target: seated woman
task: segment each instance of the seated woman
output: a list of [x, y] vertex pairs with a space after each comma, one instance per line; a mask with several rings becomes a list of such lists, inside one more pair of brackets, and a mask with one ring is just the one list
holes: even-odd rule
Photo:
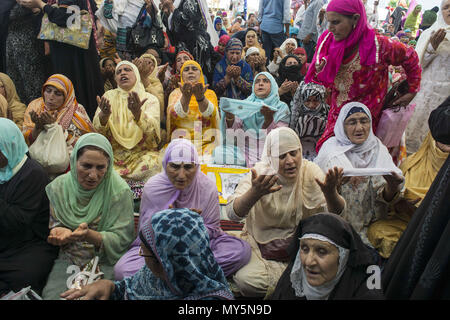
[[166, 125], [168, 136], [168, 141], [177, 138], [183, 137], [193, 142], [196, 148], [199, 152], [199, 156], [205, 159], [201, 162], [207, 162], [213, 151], [216, 145], [215, 140], [215, 133], [211, 131], [219, 128], [219, 124], [220, 120], [219, 115], [217, 98], [214, 92], [205, 86], [203, 74], [202, 70], [199, 64], [192, 59], [184, 63], [180, 73], [181, 77], [180, 88], [175, 89], [170, 96], [167, 111], [167, 121]]
[[[177, 208], [187, 208], [199, 212], [208, 231], [210, 246], [215, 258], [227, 277], [232, 275], [250, 260], [250, 247], [248, 243], [230, 235], [220, 229], [220, 211], [218, 193], [215, 183], [200, 171], [197, 151], [192, 143], [185, 139], [175, 139], [167, 147], [163, 161], [163, 172], [151, 178], [145, 186], [142, 201], [139, 220], [139, 232], [155, 214], [170, 207]], [[115, 267], [115, 279], [119, 280], [134, 275], [144, 264], [144, 258], [139, 253], [142, 240], [138, 237], [132, 244], [130, 249], [119, 261]]]
[[266, 136], [272, 130], [282, 126], [287, 127], [289, 123], [290, 113], [288, 106], [283, 102], [281, 102], [278, 93], [278, 86], [272, 75], [266, 72], [262, 72], [257, 75], [253, 83], [253, 92], [250, 97], [243, 101], [235, 99], [230, 99], [222, 98], [220, 107], [221, 109], [221, 129], [223, 141], [223, 145], [235, 146], [234, 138], [244, 131], [245, 135], [249, 139], [247, 144], [245, 138], [238, 140], [237, 148], [240, 148], [246, 159], [247, 166], [251, 167], [260, 160]]
[[389, 258], [394, 248], [407, 226], [413, 214], [426, 195], [437, 174], [449, 156], [450, 146], [446, 145], [434, 140], [429, 132], [422, 145], [417, 152], [407, 157], [400, 167], [405, 178], [405, 189], [401, 196], [400, 200], [394, 207], [387, 219], [380, 220], [371, 224], [367, 232], [368, 238], [372, 244], [379, 252], [383, 258]]
[[300, 141], [297, 135], [291, 128], [277, 128], [269, 133], [265, 142], [262, 161], [256, 164], [249, 174], [240, 181], [233, 195], [228, 200], [226, 211], [229, 218], [234, 221], [239, 221], [245, 218], [245, 225], [240, 237], [250, 243], [252, 250], [251, 261], [233, 276], [233, 280], [238, 290], [237, 294], [249, 297], [263, 297], [271, 294], [287, 265], [288, 255], [286, 249], [293, 239], [297, 227], [300, 220], [317, 213], [328, 210], [339, 215], [344, 209], [346, 201], [336, 192], [342, 173], [336, 167], [325, 175], [317, 165], [302, 158], [302, 149]]
[[17, 93], [14, 83], [10, 77], [6, 74], [0, 72], [0, 94], [7, 100], [8, 104], [8, 108], [12, 113], [12, 119], [20, 129], [22, 128], [26, 106], [26, 105], [22, 103]]
[[133, 198], [130, 188], [120, 176], [113, 170], [113, 151], [111, 145], [105, 137], [96, 133], [91, 133], [82, 136], [78, 141], [71, 156], [71, 167], [70, 172], [58, 177], [46, 187], [47, 194], [50, 201], [50, 234], [47, 241], [52, 244], [60, 247], [59, 255], [51, 272], [46, 286], [43, 291], [42, 299], [58, 299], [60, 294], [67, 289], [66, 282], [68, 277], [67, 269], [70, 265], [83, 266], [96, 256], [99, 256], [100, 271], [104, 273], [104, 278], [113, 279], [113, 266], [124, 253], [134, 238]]
[[28, 145], [31, 146], [40, 134], [45, 132], [45, 125], [57, 122], [62, 128], [65, 135], [67, 134], [66, 142], [70, 154], [78, 139], [83, 135], [90, 132], [96, 132], [83, 106], [77, 102], [76, 95], [73, 85], [70, 79], [61, 74], [54, 74], [47, 79], [42, 88], [42, 97], [34, 100], [28, 105], [25, 114], [22, 132]]
[[367, 285], [368, 279], [372, 274], [367, 272], [369, 266], [377, 264], [370, 251], [363, 243], [361, 239], [349, 223], [337, 215], [329, 213], [320, 213], [300, 221], [290, 248], [290, 262], [279, 281], [271, 299], [276, 300], [345, 300], [354, 299], [361, 300], [384, 299], [382, 289], [369, 289]]
[[213, 87], [218, 97], [226, 97], [236, 99], [245, 99], [250, 95], [253, 81], [253, 74], [250, 65], [242, 59], [242, 44], [240, 40], [235, 38], [229, 40], [225, 49], [225, 55], [217, 64], [214, 71], [213, 82]]
[[224, 35], [228, 35], [227, 31], [223, 28], [223, 22], [221, 17], [216, 17], [214, 20], [214, 29], [217, 33], [218, 38], [220, 39], [220, 37]]
[[297, 56], [292, 54], [288, 54], [282, 59], [280, 63], [278, 72], [277, 83], [279, 87], [279, 93], [281, 101], [285, 102], [289, 106], [298, 87], [300, 83], [304, 78], [301, 74], [302, 65], [301, 61]]
[[109, 90], [111, 90], [117, 88], [117, 84], [115, 80], [115, 73], [116, 65], [117, 65], [114, 59], [108, 57], [100, 60], [100, 69], [102, 77], [104, 81], [104, 90], [105, 92]]
[[272, 60], [267, 67], [269, 71], [272, 75], [277, 76], [278, 74], [279, 65], [280, 65], [282, 59], [287, 55], [293, 54], [294, 51], [298, 46], [296, 39], [290, 38], [289, 38], [284, 41], [280, 47], [281, 48], [275, 48], [273, 54], [273, 58]]
[[261, 72], [266, 72], [267, 70], [265, 65], [266, 61], [266, 58], [263, 58], [260, 54], [260, 50], [256, 47], [250, 47], [246, 52], [245, 57], [245, 61], [249, 64], [252, 69], [253, 76], [254, 75], [256, 75]]
[[321, 85], [312, 82], [307, 84], [302, 81], [296, 91], [291, 104], [291, 115], [289, 127], [297, 133], [302, 143], [303, 149], [303, 157], [308, 160], [313, 161], [317, 155], [316, 148], [317, 143], [325, 129], [328, 115], [329, 107], [325, 100], [326, 92], [325, 87]]
[[252, 28], [248, 28], [245, 33], [245, 45], [243, 48], [242, 54], [242, 58], [246, 57], [247, 50], [252, 47], [254, 47], [258, 48], [259, 54], [264, 60], [264, 64], [266, 60], [266, 53], [261, 44], [259, 41], [259, 38], [257, 32]]
[[118, 88], [105, 93], [103, 97], [97, 99], [99, 104], [93, 123], [97, 131], [107, 137], [111, 143], [114, 151], [114, 169], [125, 179], [132, 189], [135, 199], [139, 199], [145, 182], [152, 176], [159, 172], [161, 168], [158, 159], [159, 155], [158, 148], [160, 141], [160, 106], [157, 98], [146, 91], [141, 81], [138, 69], [135, 65], [127, 61], [122, 61], [117, 65], [115, 73]]
[[224, 273], [217, 263], [209, 245], [208, 230], [199, 214], [185, 208], [179, 209], [164, 210], [156, 213], [147, 221], [142, 226], [139, 236], [141, 243], [139, 247], [139, 255], [145, 262], [140, 270], [134, 275], [118, 281], [101, 280], [85, 287], [80, 290], [69, 290], [60, 296], [69, 300], [82, 298], [88, 300], [174, 300], [232, 300], [233, 296], [229, 289]]
[[47, 174], [38, 163], [27, 156], [28, 149], [21, 132], [15, 123], [8, 119], [0, 118], [0, 252], [0, 297], [12, 290], [16, 292], [28, 286], [40, 295], [57, 255], [57, 248], [47, 243], [49, 216], [49, 202], [45, 192], [45, 187], [49, 181]]
[[340, 194], [345, 198], [347, 205], [346, 212], [341, 216], [351, 224], [366, 245], [373, 248], [367, 237], [367, 228], [377, 220], [386, 218], [389, 211], [389, 206], [398, 200], [404, 179], [401, 170], [395, 166], [387, 149], [372, 131], [372, 117], [368, 108], [360, 102], [352, 102], [343, 106], [338, 117], [334, 131], [335, 136], [325, 142], [314, 162], [324, 170], [337, 166], [344, 169], [345, 178], [341, 187]]

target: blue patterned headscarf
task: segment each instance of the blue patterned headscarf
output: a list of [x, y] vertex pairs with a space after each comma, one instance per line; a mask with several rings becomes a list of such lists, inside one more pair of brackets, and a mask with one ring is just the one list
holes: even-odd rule
[[164, 280], [156, 277], [146, 265], [139, 272], [140, 279], [134, 283], [132, 287], [127, 290], [127, 296], [131, 299], [155, 300], [160, 299], [168, 300], [173, 299], [184, 299], [193, 300], [214, 298], [227, 299], [233, 299], [233, 295], [229, 289], [224, 273], [216, 261], [210, 248], [208, 233], [200, 215], [187, 209], [167, 209], [154, 214], [151, 219], [142, 228], [139, 235], [142, 242], [157, 258], [162, 264], [164, 271]]
[[14, 173], [14, 168], [23, 161], [25, 156], [28, 151], [28, 147], [25, 141], [22, 133], [14, 122], [6, 118], [0, 118], [0, 149], [1, 153], [5, 156], [8, 161], [8, 164], [4, 168], [0, 168], [0, 184], [3, 184], [9, 181], [13, 177]]

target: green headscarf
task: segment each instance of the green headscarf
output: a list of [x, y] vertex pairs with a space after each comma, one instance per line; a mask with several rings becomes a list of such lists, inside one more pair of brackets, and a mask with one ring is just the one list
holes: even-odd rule
[[[70, 172], [58, 177], [45, 188], [55, 216], [65, 227], [74, 230], [82, 223], [90, 223], [101, 216], [97, 231], [101, 233], [106, 256], [111, 263], [115, 263], [125, 251], [134, 238], [134, 229], [132, 192], [128, 185], [113, 168], [113, 152], [111, 144], [103, 135], [96, 133], [88, 133], [79, 138], [72, 152], [70, 159]], [[86, 190], [78, 183], [77, 174], [77, 152], [85, 146], [95, 146], [105, 151], [109, 156], [109, 163], [107, 171], [99, 185], [93, 190]], [[123, 199], [124, 194], [128, 200], [124, 211], [123, 202], [118, 210], [117, 199]]]
[[431, 10], [428, 10], [424, 12], [422, 19], [422, 25], [425, 26], [431, 26], [435, 21], [436, 23], [437, 17], [437, 13]]
[[420, 25], [421, 20], [421, 16], [420, 11], [416, 13], [415, 9], [419, 8], [421, 11], [422, 7], [421, 5], [416, 5], [416, 6], [412, 12], [407, 17], [404, 25], [404, 29], [411, 29], [412, 34], [415, 38]]

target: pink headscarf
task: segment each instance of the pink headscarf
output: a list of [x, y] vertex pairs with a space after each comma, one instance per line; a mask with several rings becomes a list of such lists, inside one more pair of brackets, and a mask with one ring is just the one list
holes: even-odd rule
[[359, 14], [360, 18], [355, 28], [346, 39], [340, 41], [336, 41], [332, 33], [327, 30], [321, 35], [318, 41], [316, 52], [305, 79], [306, 83], [311, 82], [316, 74], [316, 70], [322, 60], [326, 61], [325, 67], [317, 75], [317, 79], [324, 85], [328, 87], [332, 85], [337, 74], [346, 52], [350, 51], [357, 45], [359, 45], [359, 52], [361, 65], [368, 66], [376, 63], [376, 46], [375, 39], [376, 33], [368, 24], [367, 18], [364, 5], [361, 0], [332, 0], [328, 5], [327, 12], [336, 12], [340, 14], [347, 15]]
[[[200, 169], [197, 151], [193, 144], [188, 139], [173, 139], [167, 148], [162, 162], [164, 171], [154, 176], [145, 184], [141, 202], [139, 226], [138, 230], [150, 219], [152, 215], [158, 212], [169, 208], [171, 204], [179, 208], [198, 209], [202, 210], [201, 215], [208, 230], [210, 238], [214, 238], [223, 233], [220, 228], [220, 211], [218, 195], [216, 184], [203, 173]], [[177, 189], [170, 181], [166, 173], [167, 163], [174, 162], [195, 163], [198, 167], [196, 175], [191, 184], [183, 190]]]

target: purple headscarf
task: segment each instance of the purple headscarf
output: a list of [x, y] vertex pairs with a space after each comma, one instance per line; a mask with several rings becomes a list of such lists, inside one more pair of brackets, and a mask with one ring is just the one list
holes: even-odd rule
[[[216, 184], [203, 173], [200, 170], [197, 151], [194, 145], [188, 139], [174, 139], [167, 147], [162, 163], [164, 171], [153, 177], [145, 184], [141, 202], [139, 226], [139, 230], [151, 217], [155, 213], [169, 208], [171, 204], [179, 208], [198, 209], [202, 210], [201, 215], [208, 230], [210, 238], [214, 238], [218, 235], [223, 232], [220, 228], [220, 211], [218, 195]], [[193, 163], [198, 166], [196, 174], [191, 184], [183, 190], [177, 189], [170, 181], [166, 173], [167, 164], [171, 162], [180, 163]]]
[[[367, 18], [364, 5], [361, 0], [332, 0], [327, 7], [327, 12], [336, 12], [343, 15], [348, 15], [359, 14], [360, 16], [357, 24], [354, 29], [347, 38], [340, 41], [336, 41], [333, 35], [330, 31], [326, 30], [320, 37], [317, 44], [317, 48], [312, 62], [305, 79], [305, 83], [311, 82], [316, 74], [319, 81], [324, 85], [328, 87], [332, 85], [337, 74], [346, 52], [352, 50], [355, 46], [359, 44], [359, 50], [361, 65], [368, 66], [376, 63], [377, 50], [375, 40], [376, 33], [368, 24]], [[324, 67], [318, 74], [316, 69], [323, 60], [327, 61]]]

